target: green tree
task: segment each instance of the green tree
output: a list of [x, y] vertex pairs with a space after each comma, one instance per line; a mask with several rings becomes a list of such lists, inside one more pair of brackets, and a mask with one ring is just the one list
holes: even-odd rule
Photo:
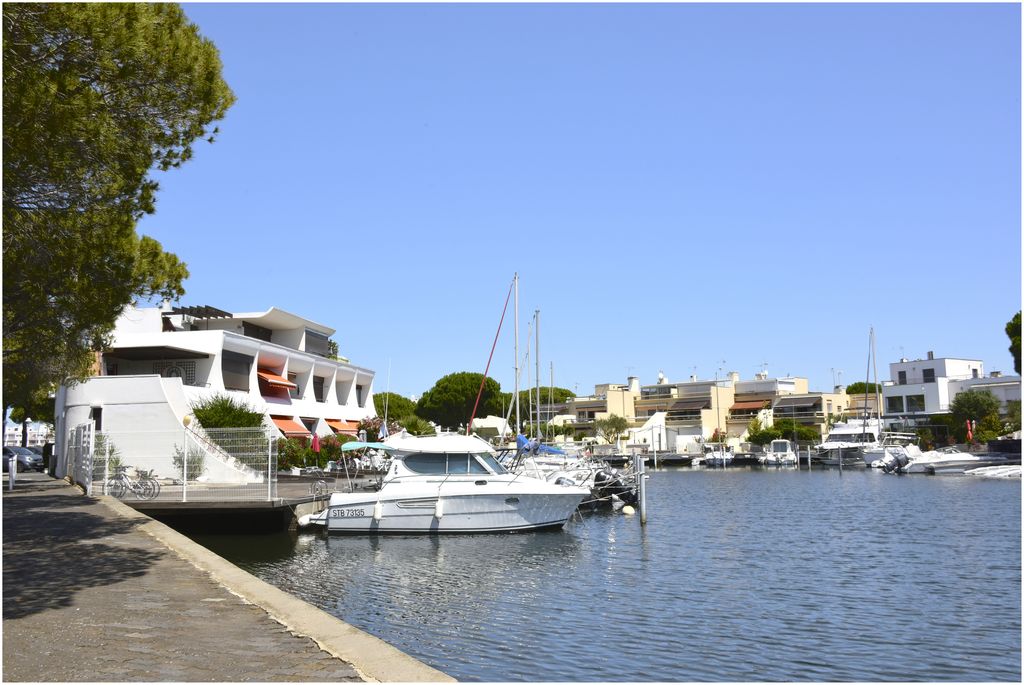
[[[399, 421], [404, 418], [415, 415], [416, 404], [411, 400], [401, 395], [389, 392], [379, 393], [374, 395], [374, 404], [377, 415], [384, 417], [386, 412], [389, 419], [393, 419]], [[385, 413], [385, 406], [387, 410]]]
[[1005, 331], [1010, 340], [1009, 350], [1014, 360], [1014, 369], [1016, 373], [1021, 374], [1021, 311], [1018, 311], [1010, 321], [1006, 324]]
[[759, 419], [755, 418], [749, 422], [747, 429], [748, 436], [747, 440], [753, 444], [763, 446], [769, 444], [772, 440], [779, 439], [781, 435], [780, 431], [775, 427], [763, 427]]
[[435, 429], [429, 422], [414, 415], [408, 415], [399, 420], [402, 427], [411, 435], [426, 436], [435, 435]]
[[40, 389], [88, 375], [94, 359], [92, 352], [103, 346], [120, 311], [135, 298], [180, 297], [188, 274], [184, 264], [154, 240], [134, 232], [140, 216], [153, 212], [157, 185], [149, 173], [179, 166], [191, 157], [193, 140], [214, 138], [209, 124], [222, 117], [235, 98], [221, 77], [221, 65], [216, 49], [174, 4], [4, 3], [3, 8], [3, 388], [5, 405], [19, 405]]
[[[448, 428], [454, 428], [469, 421], [476, 401], [483, 375], [478, 373], [466, 372], [457, 372], [440, 378], [431, 389], [424, 393], [417, 403], [415, 413], [419, 417]], [[483, 416], [500, 413], [502, 407], [500, 385], [493, 379], [487, 377], [475, 416]]]
[[953, 419], [952, 431], [959, 442], [966, 442], [967, 421], [971, 420], [976, 423], [976, 427], [973, 431], [973, 439], [978, 442], [984, 442], [999, 436], [1002, 428], [1002, 423], [999, 417], [1000, 401], [988, 390], [970, 390], [956, 395], [950, 405], [950, 413]]
[[778, 431], [779, 437], [791, 440], [795, 439], [800, 442], [821, 442], [821, 432], [815, 427], [796, 423], [793, 419], [785, 418], [775, 420], [773, 429]]
[[629, 425], [627, 419], [614, 414], [604, 419], [599, 419], [594, 422], [594, 426], [596, 434], [610, 444], [614, 444], [622, 433], [625, 432]]
[[859, 381], [846, 386], [846, 392], [848, 395], [861, 394], [869, 394], [873, 395], [877, 392], [881, 392], [881, 385], [873, 383]]
[[1007, 409], [1004, 424], [1004, 433], [1010, 433], [1021, 430], [1021, 400], [1011, 400], [1007, 402]]

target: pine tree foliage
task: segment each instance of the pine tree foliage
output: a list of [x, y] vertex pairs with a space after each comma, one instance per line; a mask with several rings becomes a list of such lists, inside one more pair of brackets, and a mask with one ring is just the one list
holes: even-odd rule
[[4, 404], [17, 404], [41, 388], [86, 375], [122, 308], [135, 298], [180, 297], [189, 271], [175, 255], [163, 251], [159, 242], [134, 231], [139, 217], [154, 210], [157, 185], [149, 173], [179, 166], [193, 155], [193, 141], [213, 138], [212, 122], [221, 119], [235, 98], [222, 78], [218, 52], [175, 4], [7, 3], [3, 4], [3, 328]]

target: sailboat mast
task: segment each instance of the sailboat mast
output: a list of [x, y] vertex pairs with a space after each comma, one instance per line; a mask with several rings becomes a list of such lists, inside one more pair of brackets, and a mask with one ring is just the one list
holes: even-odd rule
[[876, 414], [879, 425], [879, 431], [881, 434], [882, 424], [881, 396], [880, 387], [878, 382], [877, 369], [877, 360], [875, 339], [872, 326], [871, 331], [871, 354], [875, 387], [876, 405]]
[[535, 328], [536, 343], [535, 346], [536, 382], [536, 425], [534, 433], [535, 437], [540, 437], [540, 366], [539, 343], [539, 309], [535, 311], [535, 319], [536, 323]]
[[515, 389], [515, 413], [516, 417], [515, 432], [518, 436], [521, 427], [520, 416], [519, 373], [519, 356], [518, 358], [519, 342], [518, 307], [518, 273], [516, 272], [514, 276], [514, 289], [515, 293], [514, 306], [514, 320], [515, 334], [514, 338], [515, 367], [514, 385]]

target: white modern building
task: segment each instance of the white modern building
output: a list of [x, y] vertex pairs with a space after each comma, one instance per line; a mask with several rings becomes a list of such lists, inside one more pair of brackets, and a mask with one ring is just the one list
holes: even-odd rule
[[194, 403], [220, 394], [240, 399], [266, 416], [266, 424], [288, 437], [328, 436], [337, 433], [356, 435], [359, 420], [374, 416], [373, 389], [374, 373], [340, 358], [329, 357], [329, 340], [336, 330], [277, 308], [255, 313], [231, 313], [207, 306], [172, 308], [166, 305], [161, 308], [126, 308], [116, 323], [111, 346], [99, 356], [97, 374], [81, 383], [59, 388], [55, 408], [58, 457], [66, 456], [68, 434], [76, 425], [93, 420], [98, 431], [151, 432], [179, 430], [190, 422]]
[[1021, 400], [1020, 376], [1004, 377], [1000, 372], [994, 372], [986, 377], [983, 363], [979, 360], [952, 358], [935, 358], [933, 352], [928, 352], [926, 358], [913, 360], [903, 359], [890, 365], [890, 380], [882, 388], [884, 419], [887, 426], [897, 423], [906, 426], [927, 423], [929, 416], [949, 413], [951, 404], [958, 393], [969, 390], [989, 390], [1002, 402], [1004, 410], [1007, 400]]

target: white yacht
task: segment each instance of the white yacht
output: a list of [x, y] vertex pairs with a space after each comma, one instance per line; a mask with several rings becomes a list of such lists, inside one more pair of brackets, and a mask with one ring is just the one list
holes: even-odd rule
[[816, 447], [817, 453], [812, 457], [812, 461], [826, 465], [839, 465], [841, 459], [844, 466], [865, 465], [864, 456], [865, 449], [876, 448], [879, 444], [879, 438], [881, 426], [878, 419], [868, 418], [866, 419], [852, 419], [847, 422], [835, 424], [824, 441]]
[[873, 466], [888, 454], [893, 453], [897, 454], [904, 453], [915, 455], [913, 448], [908, 451], [907, 447], [917, 447], [920, 439], [916, 433], [895, 432], [882, 432], [881, 440], [878, 445], [864, 448], [863, 455], [865, 463], [869, 466]]
[[300, 523], [325, 525], [328, 532], [364, 534], [389, 533], [476, 533], [561, 528], [590, 491], [573, 483], [557, 484], [509, 472], [497, 462], [492, 447], [476, 436], [441, 435], [426, 437], [396, 436], [385, 441], [392, 454], [391, 464], [377, 492], [333, 493], [324, 512]]
[[781, 439], [777, 439], [770, 442], [768, 451], [764, 454], [758, 457], [758, 462], [762, 465], [794, 465], [798, 464], [798, 457], [793, 448], [792, 444], [789, 440]]

